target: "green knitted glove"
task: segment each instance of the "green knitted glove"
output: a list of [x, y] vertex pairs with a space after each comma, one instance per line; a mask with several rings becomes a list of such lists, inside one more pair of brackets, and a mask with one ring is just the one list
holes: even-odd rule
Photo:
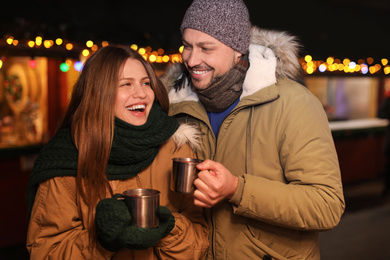
[[154, 246], [158, 242], [160, 238], [167, 236], [174, 227], [175, 225], [175, 220], [170, 210], [166, 207], [160, 206], [157, 213], [159, 218], [159, 226], [156, 228], [146, 229], [133, 226], [128, 226], [120, 236], [120, 244], [124, 244], [126, 248], [140, 250], [148, 248]]
[[111, 198], [107, 198], [102, 200], [98, 203], [96, 207], [95, 220], [96, 229], [98, 237], [99, 242], [104, 248], [113, 252], [117, 251], [123, 248], [124, 244], [120, 242], [120, 236], [125, 228], [129, 226], [131, 221], [131, 216], [126, 205], [122, 200], [118, 200], [119, 197], [124, 197], [120, 194], [116, 194]]

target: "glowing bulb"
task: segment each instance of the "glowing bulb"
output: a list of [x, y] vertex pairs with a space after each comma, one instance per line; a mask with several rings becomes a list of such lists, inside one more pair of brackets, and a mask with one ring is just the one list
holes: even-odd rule
[[67, 50], [72, 50], [73, 48], [73, 44], [69, 43], [67, 43], [65, 47]]
[[89, 48], [91, 48], [93, 45], [93, 41], [89, 40], [86, 42], [86, 46]]
[[312, 56], [308, 55], [306, 55], [305, 58], [304, 58], [307, 63], [312, 61]]
[[90, 54], [89, 50], [85, 49], [82, 51], [82, 55], [86, 57]]
[[0, 60], [0, 70], [2, 68], [3, 62], [4, 61]]
[[39, 46], [42, 44], [42, 37], [38, 36], [37, 36], [35, 40], [36, 45]]
[[169, 62], [169, 56], [168, 55], [164, 55], [162, 59], [164, 60], [162, 61], [166, 63], [167, 62]]
[[308, 67], [306, 71], [307, 71], [308, 74], [312, 74], [314, 71], [313, 67]]
[[69, 70], [69, 66], [64, 62], [61, 64], [60, 65], [60, 70], [63, 72], [67, 72]]
[[348, 66], [350, 63], [351, 62], [350, 59], [347, 58], [343, 60], [343, 62], [344, 66]]
[[45, 40], [43, 43], [45, 47], [45, 48], [49, 48], [53, 45], [52, 44], [49, 40]]
[[356, 63], [352, 61], [352, 62], [349, 63], [349, 68], [354, 69], [356, 67]]
[[182, 53], [184, 49], [184, 46], [182, 46], [179, 48], [179, 52]]
[[10, 38], [7, 38], [6, 42], [10, 45], [13, 43], [14, 38], [12, 37], [8, 37]]
[[136, 44], [132, 44], [131, 46], [131, 50], [132, 49], [136, 51], [138, 50], [138, 46]]
[[80, 61], [78, 61], [74, 63], [74, 69], [79, 72], [83, 69], [84, 64]]
[[321, 64], [319, 67], [319, 71], [321, 72], [325, 72], [326, 70], [326, 65], [325, 64]]
[[61, 45], [63, 42], [64, 41], [60, 38], [57, 38], [55, 42], [56, 42], [57, 45]]
[[28, 64], [30, 68], [35, 69], [37, 65], [37, 61], [33, 59], [29, 60]]
[[29, 41], [27, 42], [29, 43], [27, 43], [30, 48], [33, 48], [35, 44], [35, 42], [31, 40]]
[[146, 52], [147, 51], [143, 48], [141, 48], [138, 50], [139, 54], [144, 55]]
[[333, 57], [329, 57], [327, 58], [327, 62], [329, 65], [333, 64], [334, 60], [334, 58]]
[[388, 60], [384, 58], [381, 60], [383, 66], [386, 66], [388, 64]]
[[71, 59], [68, 59], [64, 62], [70, 67], [71, 66], [73, 62], [72, 61]]
[[155, 62], [156, 60], [156, 56], [154, 55], [150, 55], [149, 58], [150, 63], [151, 62]]

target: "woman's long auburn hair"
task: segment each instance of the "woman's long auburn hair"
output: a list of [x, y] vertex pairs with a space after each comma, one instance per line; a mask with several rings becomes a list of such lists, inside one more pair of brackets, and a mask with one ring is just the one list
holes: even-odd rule
[[[88, 207], [90, 221], [93, 220], [95, 206], [97, 205], [98, 201], [106, 197], [108, 192], [112, 195], [112, 190], [109, 184], [106, 173], [106, 169], [112, 145], [114, 130], [114, 122], [115, 116], [114, 109], [117, 92], [119, 85], [119, 76], [123, 69], [125, 63], [128, 58], [138, 60], [143, 64], [150, 79], [151, 86], [155, 94], [156, 101], [160, 104], [163, 110], [168, 114], [169, 104], [168, 95], [163, 83], [159, 80], [152, 67], [140, 54], [128, 47], [116, 45], [111, 45], [100, 49], [93, 54], [86, 62], [84, 67], [77, 81], [74, 86], [70, 102], [60, 128], [65, 128], [70, 127], [73, 141], [78, 150], [78, 164], [76, 180], [77, 186], [77, 190], [81, 195]], [[93, 229], [92, 222], [89, 228]]]

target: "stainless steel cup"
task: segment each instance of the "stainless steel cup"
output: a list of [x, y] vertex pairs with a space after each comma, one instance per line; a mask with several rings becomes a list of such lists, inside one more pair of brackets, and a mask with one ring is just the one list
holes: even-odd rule
[[135, 189], [127, 190], [123, 193], [124, 197], [124, 201], [128, 208], [131, 215], [131, 225], [144, 228], [153, 228], [158, 227], [159, 223], [159, 219], [157, 215], [157, 212], [160, 204], [159, 199], [160, 191], [152, 189], [143, 189]]
[[170, 187], [172, 191], [175, 191], [181, 193], [192, 193], [195, 189], [193, 183], [196, 178], [199, 171], [195, 166], [203, 161], [199, 159], [189, 158], [173, 158], [173, 167], [172, 171]]

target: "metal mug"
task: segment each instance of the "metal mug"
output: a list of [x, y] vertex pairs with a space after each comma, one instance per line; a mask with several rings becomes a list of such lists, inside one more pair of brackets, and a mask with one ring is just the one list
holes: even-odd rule
[[143, 228], [154, 228], [158, 227], [159, 223], [159, 219], [157, 215], [158, 210], [160, 205], [160, 191], [152, 189], [144, 189], [141, 188], [137, 189], [126, 190], [123, 194], [124, 196], [124, 201], [129, 210], [131, 217], [131, 225]]
[[173, 167], [172, 171], [170, 187], [172, 191], [175, 191], [181, 193], [191, 193], [196, 189], [193, 183], [196, 178], [199, 171], [195, 166], [203, 161], [203, 160], [191, 158], [173, 158]]

